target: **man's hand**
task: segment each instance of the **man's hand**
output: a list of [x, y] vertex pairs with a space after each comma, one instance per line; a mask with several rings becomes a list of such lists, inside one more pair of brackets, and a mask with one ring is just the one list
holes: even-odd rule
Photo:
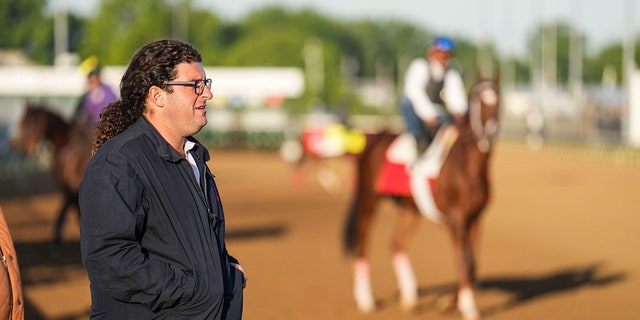
[[432, 117], [434, 118], [430, 118], [424, 121], [426, 126], [432, 131], [433, 131], [438, 127], [439, 123], [437, 117]]

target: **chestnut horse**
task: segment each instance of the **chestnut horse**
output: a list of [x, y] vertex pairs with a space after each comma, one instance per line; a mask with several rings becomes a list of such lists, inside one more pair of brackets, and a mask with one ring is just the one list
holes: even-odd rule
[[[469, 112], [456, 126], [458, 134], [445, 157], [436, 180], [431, 187], [434, 203], [441, 214], [436, 220], [448, 229], [452, 240], [458, 281], [457, 290], [445, 306], [450, 309], [457, 307], [465, 319], [480, 319], [480, 313], [475, 303], [472, 288], [476, 273], [476, 249], [480, 216], [488, 201], [490, 193], [489, 162], [495, 136], [498, 130], [499, 104], [498, 86], [496, 81], [479, 81], [469, 92]], [[367, 141], [366, 148], [357, 160], [357, 183], [344, 234], [345, 249], [354, 255], [354, 296], [361, 312], [370, 312], [376, 307], [371, 290], [367, 257], [367, 240], [371, 236], [372, 224], [377, 203], [382, 197], [390, 196], [401, 210], [401, 216], [392, 241], [393, 263], [399, 287], [401, 303], [404, 308], [413, 308], [417, 301], [417, 285], [406, 250], [409, 241], [421, 218], [418, 204], [411, 193], [403, 196], [384, 194], [377, 186], [380, 177], [386, 151], [398, 135], [389, 133], [381, 133]]]
[[92, 126], [80, 122], [71, 124], [65, 121], [61, 116], [42, 105], [28, 104], [25, 109], [22, 117], [19, 121], [17, 131], [11, 142], [12, 147], [27, 155], [34, 154], [39, 143], [45, 141], [49, 141], [52, 149], [52, 167], [53, 173], [60, 187], [64, 197], [62, 206], [58, 212], [58, 216], [55, 226], [52, 244], [59, 244], [62, 239], [62, 234], [66, 213], [71, 207], [75, 207], [78, 213], [78, 193], [83, 174], [91, 155], [91, 148], [93, 136]]

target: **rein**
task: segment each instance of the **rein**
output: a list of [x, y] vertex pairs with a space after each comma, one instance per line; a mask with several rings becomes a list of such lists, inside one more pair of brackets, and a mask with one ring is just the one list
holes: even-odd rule
[[[485, 103], [492, 104], [497, 103], [498, 96], [497, 90], [494, 83], [490, 81], [484, 81], [473, 87], [472, 92], [479, 92], [479, 94], [472, 94], [470, 101], [469, 112], [469, 118], [471, 130], [476, 137], [478, 149], [483, 153], [489, 152], [493, 138], [498, 128], [497, 118], [492, 118], [483, 123], [481, 115], [482, 103], [483, 100], [493, 99], [494, 100]], [[487, 96], [486, 90], [491, 89], [492, 96]]]

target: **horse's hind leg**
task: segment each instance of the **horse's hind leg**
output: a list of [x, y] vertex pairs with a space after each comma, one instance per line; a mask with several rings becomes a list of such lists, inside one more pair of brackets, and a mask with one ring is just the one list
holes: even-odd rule
[[65, 197], [63, 205], [59, 211], [57, 219], [55, 224], [54, 231], [54, 235], [51, 243], [55, 246], [60, 245], [62, 241], [62, 236], [67, 213], [72, 206], [73, 206], [79, 211], [77, 204], [78, 199], [77, 196], [69, 195], [65, 194], [64, 198]]
[[410, 310], [414, 308], [417, 303], [417, 284], [415, 276], [409, 257], [406, 252], [409, 242], [414, 234], [420, 221], [420, 217], [416, 208], [406, 201], [401, 204], [402, 208], [393, 240], [392, 250], [393, 254], [392, 262], [398, 285], [400, 294], [400, 302], [403, 309]]
[[357, 307], [360, 312], [367, 313], [372, 312], [375, 308], [375, 300], [374, 300], [371, 286], [370, 273], [370, 268], [368, 260], [364, 257], [355, 258], [353, 265], [353, 273], [354, 277], [353, 288], [353, 294]]
[[357, 219], [355, 227], [355, 244], [354, 248], [355, 258], [353, 266], [354, 278], [354, 285], [353, 292], [355, 301], [359, 311], [365, 313], [372, 312], [375, 308], [375, 302], [373, 295], [371, 284], [369, 263], [367, 257], [367, 245], [373, 222], [375, 210], [375, 206], [378, 201], [378, 196], [371, 193], [364, 192], [359, 194], [354, 205], [354, 210], [356, 210]]
[[65, 201], [62, 207], [59, 211], [57, 219], [54, 228], [54, 235], [52, 240], [52, 244], [55, 245], [59, 245], [62, 241], [62, 232], [64, 225], [66, 214], [71, 204], [70, 198], [66, 197], [65, 196]]

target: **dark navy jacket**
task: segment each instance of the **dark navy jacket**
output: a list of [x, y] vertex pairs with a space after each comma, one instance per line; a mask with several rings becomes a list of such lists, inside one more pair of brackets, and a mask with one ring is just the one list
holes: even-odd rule
[[242, 311], [242, 274], [229, 264], [237, 261], [228, 255], [224, 241], [225, 227], [223, 209], [213, 175], [208, 170], [206, 163], [209, 159], [209, 154], [205, 147], [190, 137], [196, 144], [192, 151], [202, 177], [197, 182], [190, 164], [173, 149], [144, 117], [104, 144], [90, 162], [85, 172], [80, 191], [81, 233], [82, 260], [87, 270], [91, 286], [93, 319], [240, 319]]

